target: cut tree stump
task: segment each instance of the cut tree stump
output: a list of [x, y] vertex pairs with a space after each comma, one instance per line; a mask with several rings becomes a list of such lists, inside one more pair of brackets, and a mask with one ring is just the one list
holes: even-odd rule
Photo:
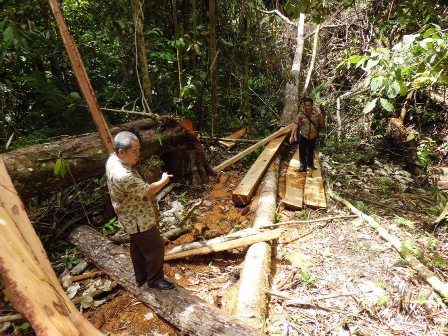
[[103, 335], [86, 320], [68, 297], [62, 288], [48, 259], [43, 246], [36, 233], [25, 211], [25, 207], [19, 198], [8, 175], [1, 154], [0, 157], [0, 281], [5, 288], [4, 292], [14, 308], [26, 318], [38, 336], [86, 336]]
[[302, 209], [303, 205], [303, 201], [305, 180], [306, 174], [298, 171], [300, 168], [300, 163], [299, 148], [297, 148], [293, 156], [290, 161], [287, 171], [286, 176], [286, 182], [285, 195], [283, 201], [282, 201], [286, 208], [293, 210], [298, 210]]
[[[247, 128], [243, 128], [243, 129], [237, 131], [233, 133], [226, 137], [226, 139], [239, 139], [243, 137], [247, 132]], [[217, 141], [221, 144], [225, 146], [230, 149], [234, 147], [237, 143], [236, 142], [226, 141]]]
[[232, 200], [235, 205], [242, 206], [247, 205], [250, 201], [256, 190], [264, 174], [275, 156], [279, 150], [287, 135], [283, 135], [271, 141], [266, 147], [246, 174], [243, 179], [232, 193]]
[[232, 165], [234, 163], [251, 153], [265, 144], [276, 138], [280, 136], [289, 134], [293, 125], [291, 124], [280, 129], [264, 139], [244, 150], [233, 157], [214, 167], [213, 170], [217, 173]]
[[[259, 330], [263, 330], [267, 312], [267, 292], [270, 288], [269, 281], [271, 274], [271, 260], [272, 248], [270, 243], [266, 242], [261, 242], [250, 246], [246, 255], [241, 275], [235, 307], [235, 315], [240, 319], [249, 325]], [[254, 221], [253, 228], [259, 228], [274, 223], [277, 204], [277, 195], [280, 160], [276, 159], [270, 166], [262, 184]]]
[[189, 335], [212, 336], [222, 335], [229, 336], [241, 335], [245, 336], [262, 334], [245, 325], [240, 321], [230, 316], [223, 311], [190, 294], [187, 290], [178, 287], [172, 290], [159, 290], [150, 288], [146, 286], [138, 287], [135, 281], [133, 268], [128, 249], [116, 245], [88, 226], [81, 226], [74, 230], [70, 236], [70, 242], [76, 245], [81, 253], [116, 281], [124, 288], [170, 323]]
[[307, 173], [304, 190], [304, 201], [305, 205], [312, 207], [321, 208], [327, 208], [327, 204], [321, 171], [320, 163], [318, 157], [317, 152], [315, 155], [314, 163], [317, 169], [309, 171]]

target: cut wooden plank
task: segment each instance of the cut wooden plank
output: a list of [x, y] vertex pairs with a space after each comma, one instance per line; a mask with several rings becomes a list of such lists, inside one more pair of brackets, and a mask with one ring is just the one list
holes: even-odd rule
[[300, 168], [300, 163], [299, 148], [297, 148], [293, 156], [290, 161], [287, 171], [286, 178], [286, 184], [285, 195], [283, 201], [282, 201], [286, 208], [294, 210], [300, 210], [303, 206], [303, 197], [305, 181], [306, 174], [298, 171]]
[[309, 169], [306, 177], [304, 191], [304, 201], [305, 205], [312, 207], [322, 208], [326, 208], [327, 206], [326, 198], [325, 193], [319, 160], [317, 154], [316, 152], [314, 162], [317, 169], [312, 171]]
[[110, 276], [140, 301], [151, 308], [160, 316], [180, 330], [178, 334], [208, 336], [232, 336], [237, 335], [248, 336], [263, 335], [256, 331], [223, 311], [193, 295], [183, 288], [178, 286], [171, 290], [160, 290], [144, 286], [138, 287], [135, 281], [133, 268], [129, 253], [129, 249], [116, 245], [93, 229], [87, 226], [80, 226], [71, 233], [69, 240], [78, 247], [78, 251], [82, 253], [98, 267]]
[[77, 309], [63, 290], [48, 258], [44, 248], [35, 231], [26, 213], [24, 204], [20, 201], [11, 179], [6, 170], [2, 156], [0, 155], [0, 268], [0, 281], [3, 293], [17, 312], [21, 313], [28, 321], [38, 336], [50, 335], [55, 336], [96, 336], [102, 335]]
[[241, 206], [245, 205], [249, 203], [257, 188], [263, 176], [286, 137], [287, 135], [285, 134], [271, 141], [258, 158], [246, 174], [243, 179], [240, 183], [236, 188], [232, 194], [232, 201], [237, 205]]
[[[238, 131], [237, 131], [226, 137], [226, 139], [239, 139], [245, 135], [247, 131], [247, 128], [244, 128]], [[219, 141], [219, 143], [229, 148], [230, 149], [236, 145], [236, 143], [235, 142], [225, 141]]]
[[276, 229], [278, 230], [270, 230], [262, 233], [247, 237], [236, 239], [226, 242], [220, 243], [213, 245], [189, 250], [169, 255], [165, 255], [165, 260], [173, 260], [198, 255], [208, 254], [210, 253], [228, 250], [253, 244], [258, 242], [265, 241], [273, 240], [279, 238], [281, 234], [282, 230]]
[[264, 139], [248, 148], [245, 150], [239, 153], [233, 157], [214, 167], [213, 170], [217, 173], [226, 168], [257, 149], [265, 144], [278, 137], [285, 134], [289, 134], [293, 125], [291, 124], [289, 125], [284, 127], [280, 129]]

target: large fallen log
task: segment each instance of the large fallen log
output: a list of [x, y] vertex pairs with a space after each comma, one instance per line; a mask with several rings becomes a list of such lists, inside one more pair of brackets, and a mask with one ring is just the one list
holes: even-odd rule
[[30, 221], [7, 173], [2, 157], [0, 157], [0, 280], [5, 287], [4, 293], [14, 308], [28, 320], [37, 335], [42, 336], [88, 336], [101, 335], [77, 309], [64, 292], [54, 272], [43, 247], [33, 228]]
[[230, 336], [239, 335], [262, 335], [251, 328], [217, 308], [193, 296], [186, 290], [178, 287], [173, 290], [163, 290], [151, 289], [145, 286], [140, 288], [135, 284], [133, 269], [128, 250], [114, 244], [90, 227], [82, 226], [74, 230], [70, 236], [70, 241], [77, 246], [79, 251], [133, 295], [150, 307], [159, 315], [172, 324], [189, 335], [213, 336], [220, 335]]
[[[68, 137], [51, 143], [40, 144], [19, 149], [4, 154], [5, 164], [17, 190], [23, 199], [46, 194], [73, 184], [73, 179], [77, 182], [104, 175], [105, 163], [108, 156], [97, 133], [92, 133], [85, 135]], [[168, 117], [160, 117], [154, 120], [148, 119], [127, 123], [111, 129], [112, 136], [121, 130], [139, 128], [142, 142], [141, 158], [148, 158], [154, 155], [159, 155], [165, 163], [166, 169], [179, 178], [186, 177], [194, 169], [202, 168], [209, 173], [211, 169], [204, 157], [202, 146], [196, 137], [182, 127], [175, 119]], [[64, 160], [70, 169], [70, 173], [65, 174], [64, 178], [54, 176], [54, 164], [59, 158]], [[204, 167], [193, 167], [201, 164]]]
[[[263, 329], [267, 312], [267, 290], [269, 290], [269, 283], [271, 264], [271, 256], [272, 250], [270, 242], [259, 242], [250, 247], [246, 255], [241, 275], [235, 309], [235, 315], [249, 325], [259, 330]], [[279, 170], [279, 159], [276, 159], [270, 166], [268, 171], [263, 181], [254, 221], [253, 228], [259, 228], [274, 223], [277, 204], [277, 194]]]

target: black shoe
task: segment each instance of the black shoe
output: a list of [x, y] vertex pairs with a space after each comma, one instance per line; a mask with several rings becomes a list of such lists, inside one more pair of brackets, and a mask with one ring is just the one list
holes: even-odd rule
[[301, 165], [298, 171], [301, 172], [305, 172], [306, 171], [306, 167], [302, 166]]
[[172, 283], [168, 281], [163, 278], [160, 279], [155, 281], [147, 284], [149, 287], [159, 289], [171, 289], [175, 288], [175, 285]]
[[313, 170], [314, 170], [318, 169], [314, 166], [310, 166], [309, 168]]

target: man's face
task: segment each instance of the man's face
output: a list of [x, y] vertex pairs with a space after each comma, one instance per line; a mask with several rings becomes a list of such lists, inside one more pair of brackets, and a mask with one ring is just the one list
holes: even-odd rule
[[307, 102], [304, 103], [304, 111], [308, 114], [312, 112], [313, 108], [313, 103], [307, 101]]
[[118, 157], [125, 163], [129, 165], [135, 165], [137, 162], [139, 158], [140, 154], [140, 143], [137, 141], [131, 141], [131, 148], [125, 149], [127, 150], [121, 149], [118, 150]]

